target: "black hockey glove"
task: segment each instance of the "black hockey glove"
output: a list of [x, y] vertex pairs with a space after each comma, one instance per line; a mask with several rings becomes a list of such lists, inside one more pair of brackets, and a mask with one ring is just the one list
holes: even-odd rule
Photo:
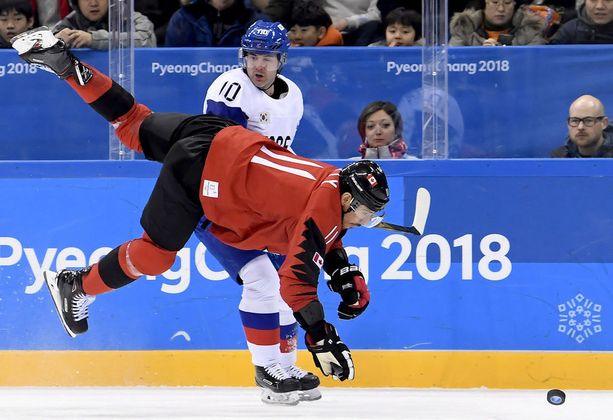
[[352, 319], [358, 316], [367, 308], [370, 298], [370, 293], [363, 275], [357, 266], [350, 265], [335, 270], [331, 275], [331, 280], [327, 282], [329, 289], [340, 294], [342, 299], [338, 307], [338, 316], [342, 319]]
[[[333, 325], [327, 323], [323, 321], [305, 334], [305, 340], [307, 348], [311, 353], [313, 357], [315, 365], [320, 368], [325, 376], [332, 375], [334, 379], [345, 380], [353, 380], [355, 371], [350, 351], [346, 345], [342, 342]], [[325, 334], [322, 339], [322, 334]]]

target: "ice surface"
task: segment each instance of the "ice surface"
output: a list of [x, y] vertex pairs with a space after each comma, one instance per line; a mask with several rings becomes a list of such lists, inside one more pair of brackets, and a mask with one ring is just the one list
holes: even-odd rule
[[259, 400], [258, 388], [176, 387], [158, 387], [59, 388], [0, 388], [0, 419], [200, 419], [204, 418], [227, 419], [315, 419], [326, 420], [349, 419], [449, 419], [459, 420], [500, 419], [518, 420], [607, 419], [613, 407], [613, 391], [580, 391], [566, 390], [566, 402], [560, 406], [553, 406], [546, 401], [546, 390], [493, 390], [477, 389], [471, 390], [328, 388], [322, 389], [323, 398], [318, 401], [301, 403], [294, 407], [266, 405]]

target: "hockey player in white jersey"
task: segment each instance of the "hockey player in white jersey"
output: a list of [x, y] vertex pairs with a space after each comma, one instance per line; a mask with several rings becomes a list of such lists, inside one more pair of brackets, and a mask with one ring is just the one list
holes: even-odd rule
[[[237, 249], [224, 244], [210, 233], [207, 221], [203, 220], [195, 233], [227, 271], [232, 279], [243, 285], [243, 291], [239, 309], [248, 346], [256, 372], [256, 382], [262, 389], [262, 401], [274, 404], [296, 404], [301, 400], [315, 400], [321, 398], [318, 376], [296, 367], [297, 324], [290, 309], [280, 296], [277, 269], [282, 261], [281, 257], [258, 251], [246, 251]], [[256, 21], [242, 38], [239, 53], [240, 68], [225, 72], [212, 83], [207, 92], [202, 113], [219, 115], [233, 120], [247, 128], [262, 134], [286, 148], [290, 149], [303, 112], [303, 100], [301, 92], [297, 85], [279, 73], [286, 62], [289, 40], [286, 29], [279, 23]]]
[[[251, 26], [242, 40], [239, 56], [241, 67], [223, 73], [212, 83], [207, 92], [202, 113], [220, 115], [233, 120], [247, 128], [269, 137], [282, 146], [290, 149], [299, 123], [303, 113], [303, 99], [301, 91], [296, 84], [279, 73], [287, 59], [287, 48], [282, 45], [286, 36], [286, 31], [281, 24], [259, 21]], [[273, 37], [278, 37], [269, 43], [264, 39]], [[265, 31], [270, 31], [264, 36]]]

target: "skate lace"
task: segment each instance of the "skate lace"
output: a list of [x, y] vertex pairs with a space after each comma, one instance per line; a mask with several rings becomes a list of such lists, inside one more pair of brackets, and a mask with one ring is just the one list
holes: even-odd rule
[[88, 317], [88, 306], [95, 300], [95, 296], [87, 295], [84, 293], [79, 293], [74, 295], [72, 303], [73, 318], [76, 322], [84, 319]]
[[308, 372], [294, 365], [289, 366], [285, 369], [289, 376], [290, 376], [297, 379], [301, 379], [306, 376]]
[[272, 377], [277, 380], [282, 380], [289, 379], [290, 377], [284, 368], [278, 363], [274, 364], [266, 367], [265, 368], [266, 373], [270, 375]]

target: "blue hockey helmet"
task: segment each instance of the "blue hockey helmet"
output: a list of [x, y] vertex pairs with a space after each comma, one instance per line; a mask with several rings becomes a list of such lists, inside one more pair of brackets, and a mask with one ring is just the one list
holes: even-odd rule
[[286, 28], [281, 23], [275, 22], [267, 22], [262, 20], [258, 20], [251, 25], [241, 39], [241, 47], [239, 50], [239, 64], [245, 68], [246, 66], [244, 59], [246, 53], [265, 54], [277, 54], [279, 59], [279, 71], [287, 60], [287, 54], [290, 44]]

